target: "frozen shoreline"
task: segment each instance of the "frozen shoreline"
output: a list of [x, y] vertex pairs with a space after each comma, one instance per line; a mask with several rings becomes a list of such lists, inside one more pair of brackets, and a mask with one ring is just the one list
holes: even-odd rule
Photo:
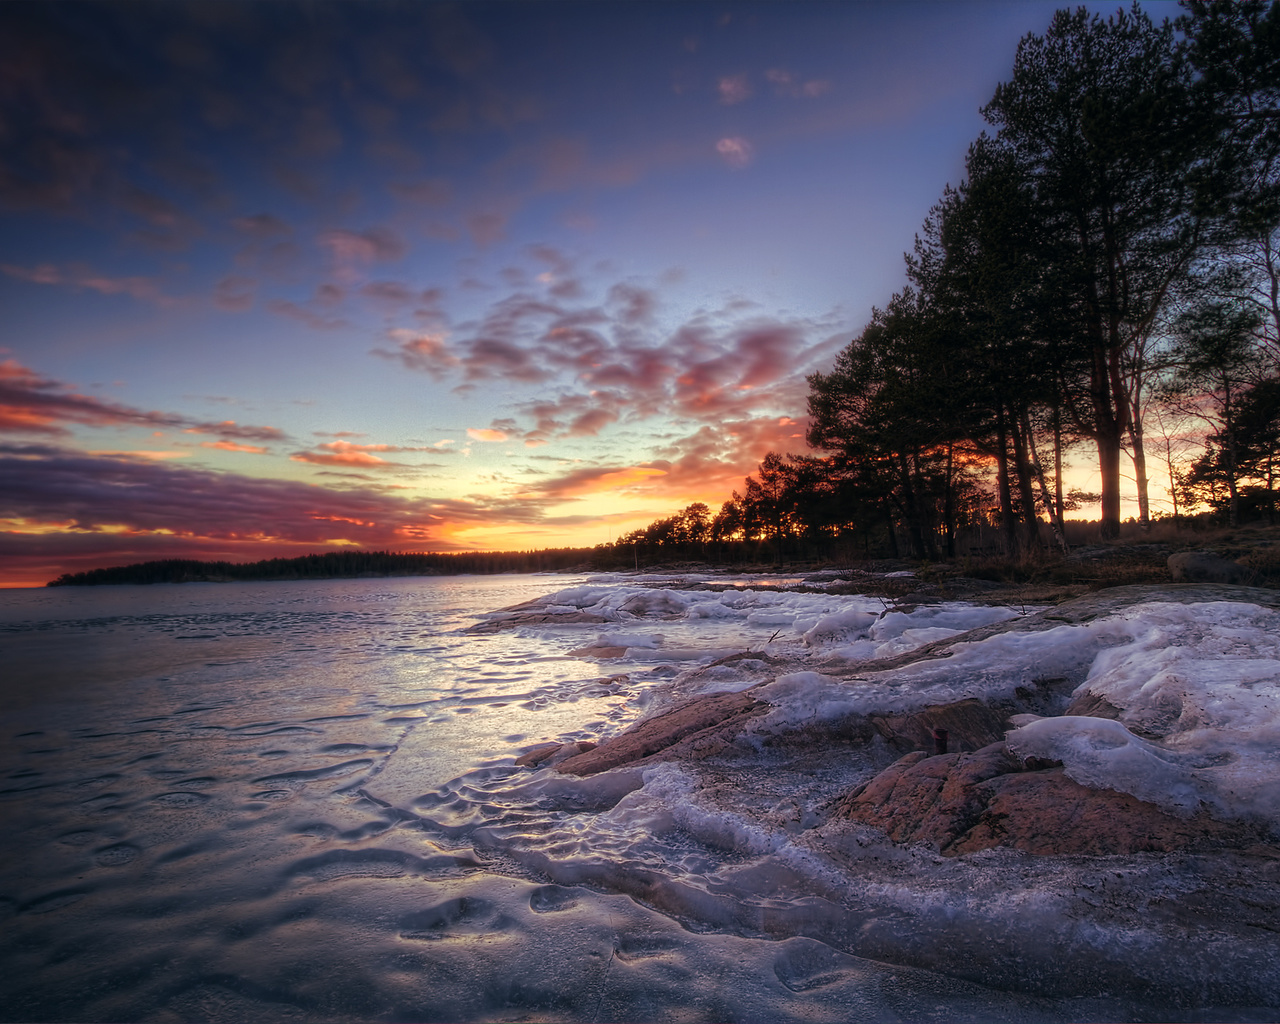
[[[911, 708], [947, 695], [1029, 693], [1054, 712], [1095, 669], [1116, 701], [1168, 652], [1233, 670], [1217, 691], [1269, 701], [1277, 664], [1274, 595], [1181, 590], [1199, 603], [1137, 610], [1131, 595], [1102, 591], [1092, 611], [924, 602], [763, 586], [544, 576], [37, 591], [0, 601], [0, 642], [13, 683], [4, 694], [3, 802], [10, 836], [0, 856], [0, 954], [16, 968], [0, 982], [0, 1020], [491, 1020], [975, 1020], [1274, 1020], [1280, 1014], [1279, 861], [1260, 850], [1200, 849], [1115, 856], [1040, 856], [1001, 846], [953, 857], [835, 813], [834, 806], [902, 758], [893, 738], [921, 725]], [[516, 761], [541, 745], [609, 748], [616, 737], [685, 701], [743, 702], [745, 729], [686, 737], [698, 756], [652, 760], [581, 777]], [[1156, 702], [1139, 739], [1177, 724]], [[1176, 764], [1200, 787], [1224, 766]], [[514, 602], [544, 617], [539, 623], [489, 611]], [[474, 631], [494, 613], [508, 628]], [[953, 722], [952, 741], [981, 738]], [[1212, 613], [1230, 595], [1242, 613]]]
[[[1065, 959], [1109, 990], [1172, 999], [1174, 1005], [1280, 1006], [1280, 945], [1271, 922], [1280, 906], [1280, 593], [1240, 587], [1186, 584], [1116, 588], [1045, 609], [996, 610], [943, 602], [848, 608], [808, 624], [783, 595], [750, 615], [789, 627], [789, 637], [754, 652], [710, 652], [717, 660], [682, 672], [638, 724], [588, 752], [561, 751], [552, 770], [586, 776], [584, 787], [616, 777], [629, 792], [617, 805], [643, 820], [762, 858], [749, 873], [757, 893], [820, 892], [833, 909], [806, 917], [805, 932], [852, 954], [934, 969], [1001, 987], [1060, 998], [1077, 990], [1054, 967]], [[1087, 827], [1106, 831], [1108, 813], [1128, 827], [1122, 852], [1107, 853], [1106, 836], [1040, 838], [1035, 857], [1007, 847], [1015, 840], [999, 835], [982, 853], [940, 856], [937, 841], [901, 840], [832, 812], [833, 806], [866, 788], [905, 751], [862, 725], [870, 719], [927, 713], [968, 698], [1013, 717], [1003, 748], [1074, 790], [1121, 800]], [[642, 653], [655, 658], [666, 642], [660, 625], [718, 613], [693, 590], [585, 588], [568, 589], [498, 614], [516, 629], [533, 614], [604, 627], [594, 645], [605, 665]], [[905, 913], [898, 926], [850, 934], [849, 880]], [[646, 900], [679, 916], [727, 925], [714, 900], [646, 890]], [[540, 858], [539, 869], [567, 884], [576, 869]], [[799, 924], [783, 914], [763, 930], [792, 935]], [[625, 880], [603, 869], [592, 880], [628, 892]], [[909, 809], [878, 806], [876, 821], [899, 821]], [[959, 961], [940, 950], [963, 948]], [[1107, 855], [1077, 853], [1092, 845]]]

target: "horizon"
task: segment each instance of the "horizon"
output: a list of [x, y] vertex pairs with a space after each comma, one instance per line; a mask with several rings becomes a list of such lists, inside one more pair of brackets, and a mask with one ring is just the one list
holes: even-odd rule
[[[1059, 3], [470, 4], [460, 7], [380, 3], [128, 5], [70, 2], [0, 6], [1, 54], [12, 73], [0, 170], [0, 496], [0, 588], [103, 566], [174, 558], [251, 561], [348, 548], [450, 553], [599, 545], [699, 500], [716, 509], [770, 451], [804, 453], [806, 376], [825, 369], [906, 279], [902, 257], [945, 186], [961, 180], [966, 149], [985, 125], [979, 111], [1010, 73], [1019, 38], [1044, 31]], [[1095, 491], [1086, 454], [1071, 483]]]

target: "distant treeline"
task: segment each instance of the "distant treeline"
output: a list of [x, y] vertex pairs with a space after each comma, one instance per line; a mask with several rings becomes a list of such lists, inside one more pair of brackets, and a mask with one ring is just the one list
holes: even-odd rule
[[594, 552], [586, 548], [561, 548], [520, 552], [478, 552], [435, 554], [395, 553], [384, 551], [344, 551], [242, 563], [180, 559], [170, 559], [63, 574], [47, 586], [73, 586], [265, 580], [288, 580], [554, 571], [587, 567]]

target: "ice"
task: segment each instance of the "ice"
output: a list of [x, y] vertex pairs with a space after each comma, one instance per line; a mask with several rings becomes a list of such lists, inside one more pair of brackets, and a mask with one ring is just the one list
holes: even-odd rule
[[808, 630], [802, 635], [806, 645], [813, 646], [841, 639], [852, 638], [865, 633], [877, 620], [876, 614], [860, 609], [852, 609], [826, 615], [821, 618]]
[[960, 632], [1008, 620], [1019, 616], [1020, 612], [1008, 607], [998, 606], [986, 607], [953, 602], [935, 606], [922, 606], [909, 612], [889, 610], [880, 616], [868, 633], [872, 639], [887, 640], [900, 636], [906, 629], [931, 628], [949, 628]]
[[962, 630], [936, 626], [904, 629], [898, 637], [876, 646], [875, 657], [880, 658], [891, 657], [914, 650], [931, 642], [947, 639], [960, 634]]
[[1280, 825], [1280, 612], [1230, 601], [1189, 605], [1155, 602], [1138, 605], [1094, 628], [1110, 632], [1112, 645], [1100, 651], [1076, 695], [1094, 694], [1118, 709], [1119, 721], [1100, 724], [1098, 719], [1064, 718], [1030, 723], [1009, 736], [1018, 752], [1061, 760], [1068, 775], [1085, 785], [1106, 786], [1187, 814], [1202, 805], [1219, 817], [1252, 817]]
[[1134, 735], [1120, 722], [1101, 718], [1074, 716], [1060, 716], [1040, 719], [1010, 733], [1007, 738], [1010, 749], [1024, 758], [1034, 756], [1063, 762], [1066, 774], [1082, 785], [1125, 792], [1178, 814], [1188, 816], [1198, 809], [1202, 798], [1191, 770], [1175, 761], [1176, 755]]
[[605, 647], [616, 647], [654, 649], [662, 645], [664, 638], [662, 634], [612, 633], [601, 633], [595, 645]]

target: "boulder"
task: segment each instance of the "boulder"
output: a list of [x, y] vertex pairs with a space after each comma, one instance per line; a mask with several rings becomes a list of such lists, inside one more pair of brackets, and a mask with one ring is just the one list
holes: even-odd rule
[[881, 829], [897, 843], [929, 845], [949, 857], [1001, 846], [1039, 855], [1102, 855], [1250, 847], [1269, 842], [1263, 830], [1247, 823], [1218, 821], [1201, 812], [1189, 818], [1175, 817], [1128, 794], [1083, 786], [1068, 778], [1060, 766], [1044, 762], [1023, 763], [1001, 742], [974, 752], [931, 756], [919, 751], [909, 754], [845, 797], [834, 808], [835, 815]]
[[1192, 582], [1242, 584], [1248, 580], [1251, 574], [1249, 569], [1237, 562], [1226, 559], [1207, 551], [1188, 551], [1170, 555], [1167, 564], [1174, 582]]
[[722, 752], [740, 735], [752, 719], [768, 711], [772, 705], [756, 699], [753, 688], [735, 693], [718, 693], [693, 699], [637, 724], [593, 750], [570, 757], [557, 765], [558, 772], [583, 776], [617, 767], [685, 757], [702, 758]]

